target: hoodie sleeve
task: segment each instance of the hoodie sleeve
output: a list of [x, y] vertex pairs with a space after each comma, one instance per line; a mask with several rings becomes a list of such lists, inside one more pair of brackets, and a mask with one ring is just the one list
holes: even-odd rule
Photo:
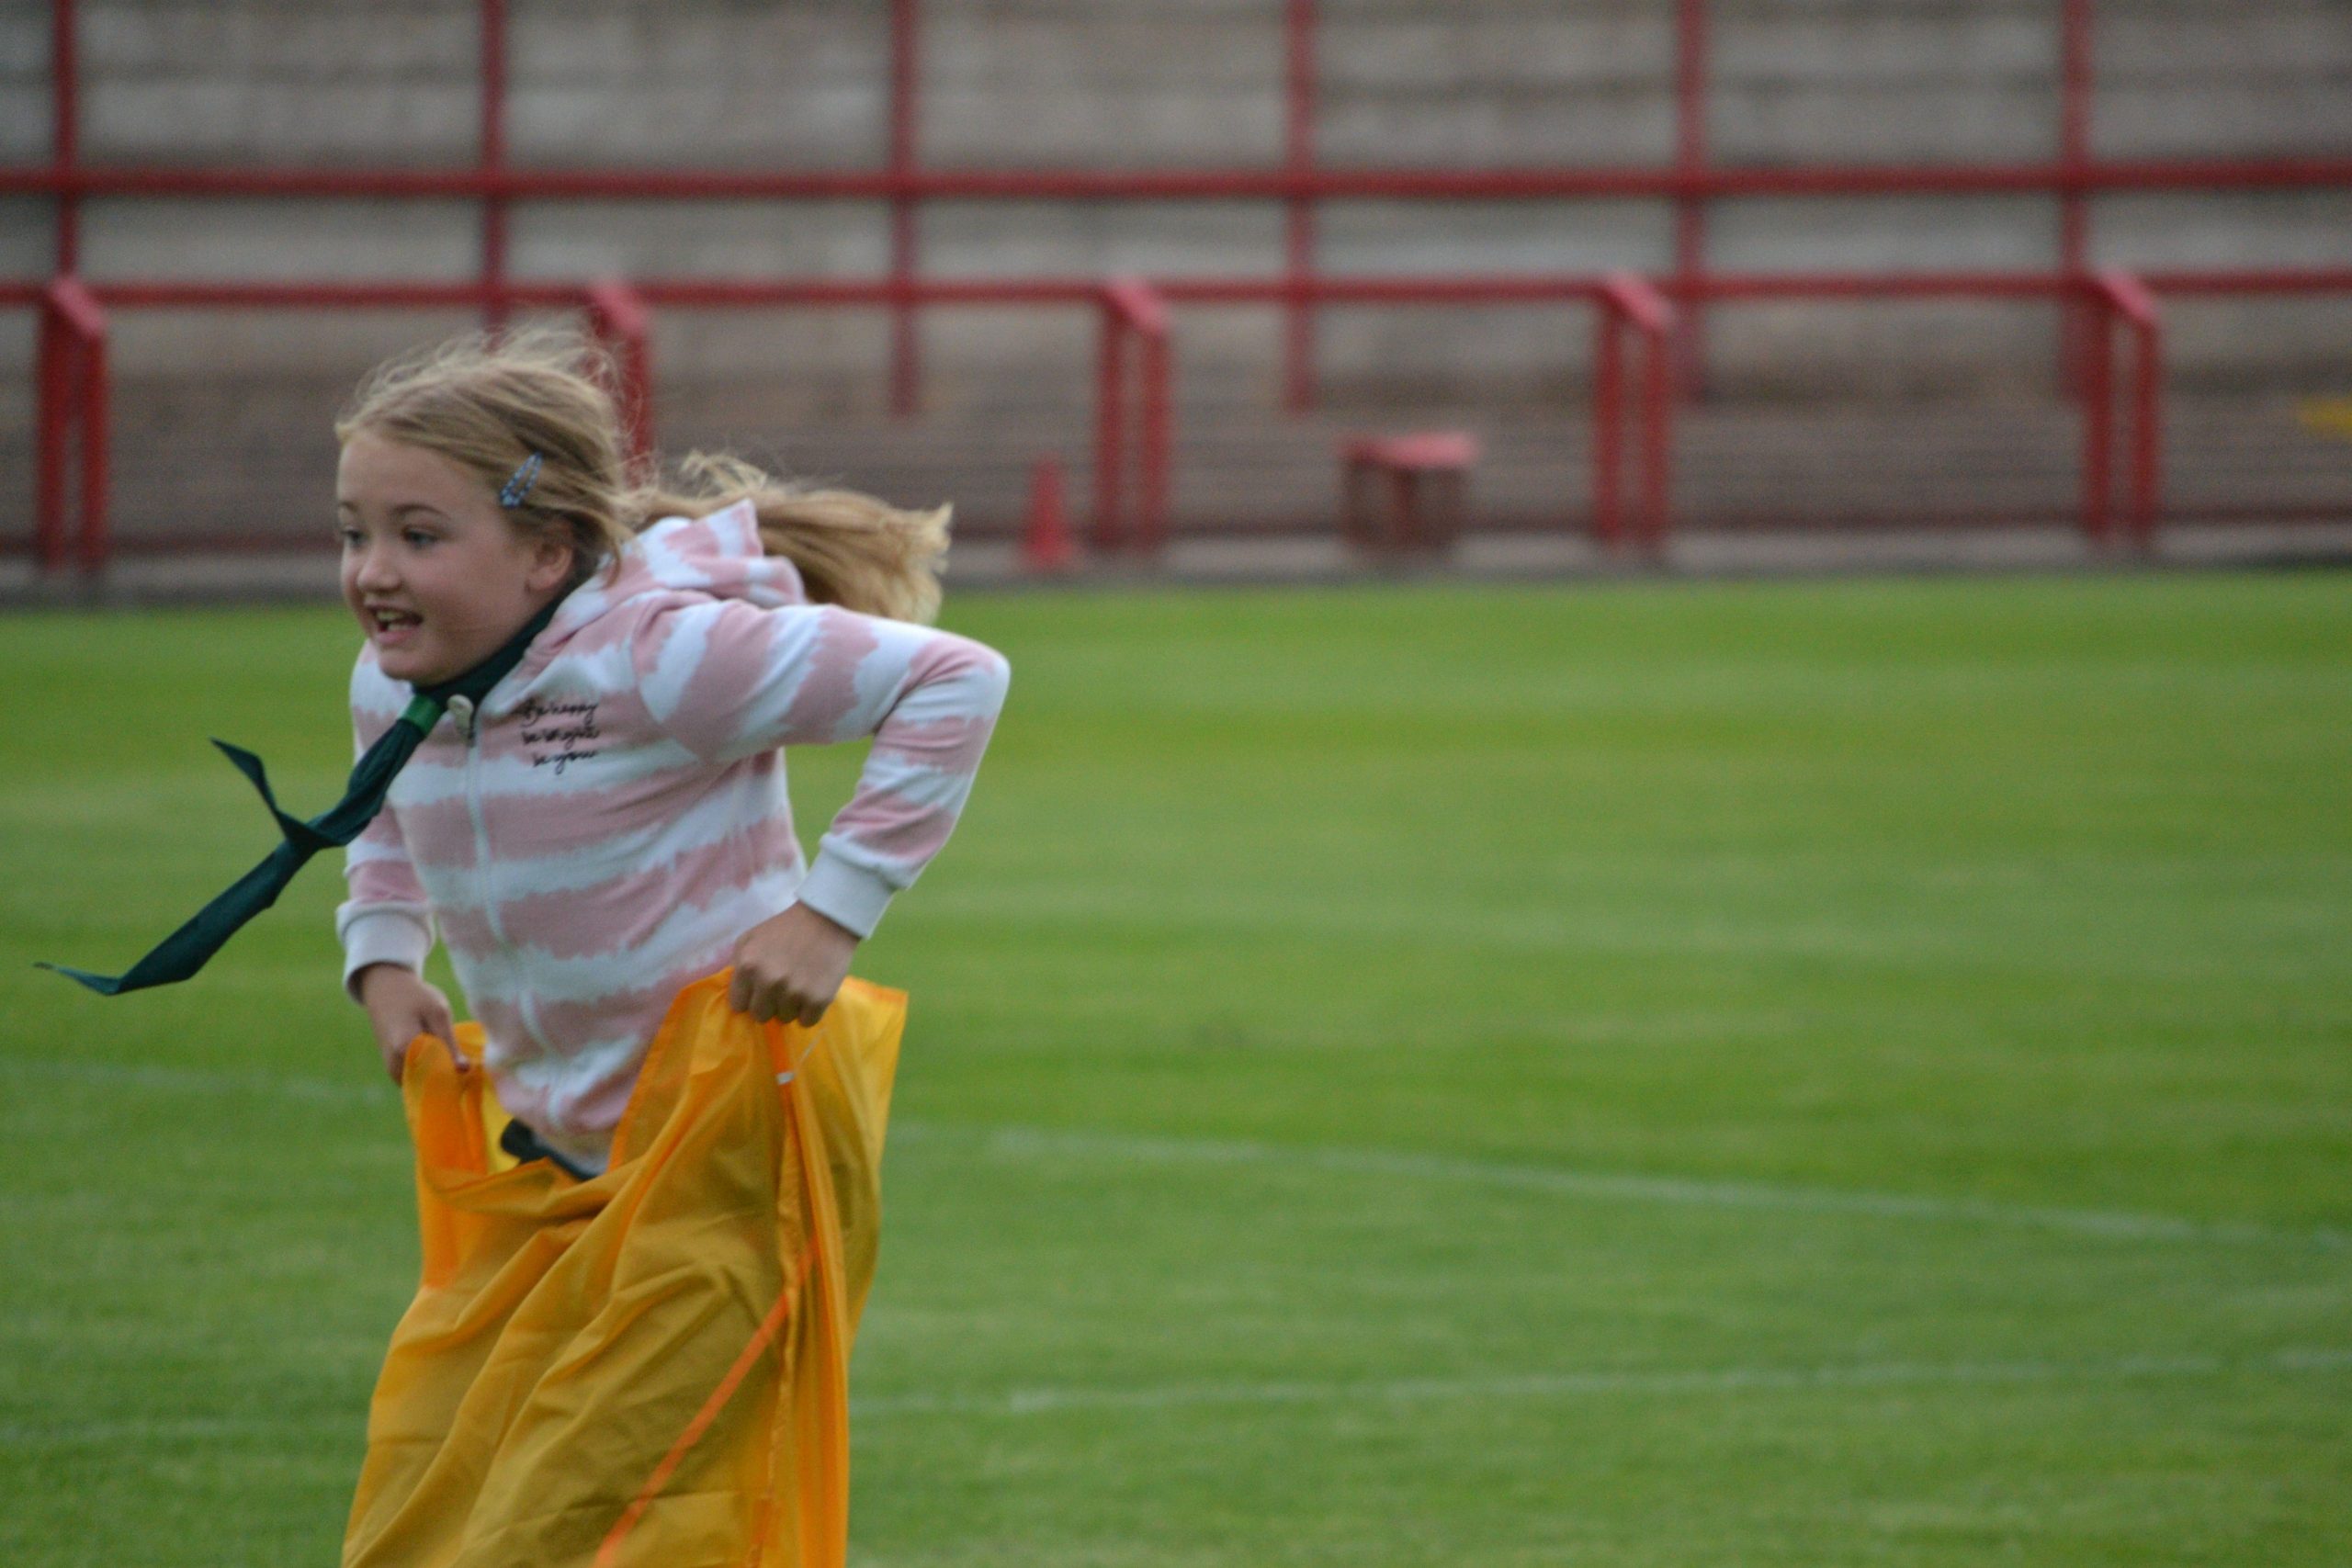
[[[390, 963], [420, 973], [436, 940], [431, 908], [413, 865], [393, 809], [386, 806], [345, 851], [345, 875], [349, 897], [335, 911], [335, 931], [345, 953], [344, 984], [349, 994], [358, 971], [373, 964]], [[391, 723], [398, 708], [381, 709], [375, 688], [390, 686], [364, 659], [353, 680], [355, 755], [361, 754]]]
[[765, 609], [736, 600], [677, 604], [651, 614], [631, 637], [631, 656], [648, 713], [667, 736], [709, 761], [730, 761], [785, 745], [841, 742], [873, 736], [875, 743], [854, 794], [824, 834], [797, 900], [863, 936], [872, 933], [892, 895], [910, 885], [947, 840], [967, 797], [1009, 682], [1009, 665], [995, 650], [954, 634], [820, 605]]

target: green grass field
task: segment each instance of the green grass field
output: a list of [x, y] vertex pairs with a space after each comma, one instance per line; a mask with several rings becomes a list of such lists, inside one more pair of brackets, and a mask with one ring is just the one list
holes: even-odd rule
[[[2346, 1564], [2352, 1550], [2352, 579], [2308, 575], [968, 597], [948, 617], [1013, 657], [1014, 695], [961, 837], [868, 946], [860, 971], [915, 993], [893, 1132], [883, 1267], [857, 1359], [854, 1561], [871, 1565], [1604, 1565]], [[102, 1002], [28, 963], [125, 964], [269, 845], [262, 813], [206, 735], [253, 745], [299, 810], [332, 799], [347, 758], [340, 696], [354, 634], [322, 610], [0, 619], [0, 1564], [301, 1564], [334, 1559], [378, 1355], [414, 1280], [407, 1155], [396, 1103], [334, 975], [334, 868], [320, 865], [190, 987]], [[804, 836], [847, 791], [854, 754], [795, 756]]]

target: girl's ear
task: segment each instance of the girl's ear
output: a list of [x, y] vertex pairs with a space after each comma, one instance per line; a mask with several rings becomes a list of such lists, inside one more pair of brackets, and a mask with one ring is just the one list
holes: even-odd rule
[[569, 540], [555, 533], [542, 533], [534, 536], [526, 582], [533, 592], [544, 592], [558, 588], [571, 578], [574, 547]]

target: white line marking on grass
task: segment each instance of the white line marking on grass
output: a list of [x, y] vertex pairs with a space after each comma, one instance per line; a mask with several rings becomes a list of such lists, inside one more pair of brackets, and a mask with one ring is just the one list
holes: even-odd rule
[[316, 1102], [393, 1104], [399, 1094], [390, 1084], [357, 1083], [266, 1073], [0, 1055], [0, 1077], [22, 1074], [72, 1082], [174, 1092], [210, 1094], [235, 1093], [283, 1097]]
[[[979, 1139], [989, 1154], [1012, 1157], [1061, 1155], [1155, 1163], [1289, 1166], [1355, 1174], [1457, 1181], [1591, 1199], [2023, 1226], [2118, 1240], [2352, 1248], [2352, 1233], [2327, 1228], [2290, 1229], [2244, 1223], [2206, 1222], [2145, 1213], [2051, 1207], [1760, 1182], [1580, 1170], [1527, 1164], [1374, 1149], [1289, 1147], [1244, 1141], [1196, 1140], [1057, 1131], [1016, 1126], [968, 1127], [899, 1121], [890, 1131], [899, 1140], [963, 1135]], [[324, 1103], [392, 1105], [398, 1098], [390, 1087], [256, 1073], [0, 1056], [0, 1077], [21, 1073], [70, 1081], [173, 1092], [273, 1095]]]
[[[1216, 1405], [1293, 1405], [1337, 1403], [1405, 1403], [1460, 1400], [1767, 1393], [1896, 1387], [2086, 1382], [2097, 1384], [2148, 1380], [2352, 1372], [2352, 1349], [2306, 1348], [2238, 1359], [2215, 1356], [2138, 1356], [2090, 1361], [1906, 1362], [1660, 1371], [1600, 1370], [1472, 1378], [1410, 1378], [1317, 1382], [1278, 1381], [1122, 1388], [1043, 1387], [981, 1395], [900, 1395], [854, 1399], [855, 1416], [964, 1414], [1016, 1417], [1074, 1410], [1153, 1410]], [[0, 1449], [51, 1449], [130, 1443], [178, 1443], [347, 1427], [345, 1416], [127, 1419], [53, 1424], [0, 1423]]]
[[2048, 975], [2176, 979], [2187, 975], [2294, 978], [2308, 967], [2281, 961], [2270, 947], [2150, 953], [2143, 944], [2095, 952], [2054, 945], [2030, 927], [1989, 916], [1969, 928], [1889, 914], [1841, 922], [1823, 916], [1799, 920], [1676, 910], [1634, 917], [1603, 898], [1578, 911], [1548, 905], [1454, 907], [1424, 899], [1387, 903], [1359, 892], [1315, 897], [1224, 889], [1171, 891], [1165, 878], [1142, 877], [1122, 885], [959, 886], [926, 900], [924, 917], [1136, 930], [1159, 936], [1238, 933], [1287, 940], [1307, 933], [1425, 946], [1438, 944], [1507, 953], [1792, 958], [1900, 968], [1923, 964]]
[[352, 1434], [362, 1424], [357, 1414], [297, 1417], [189, 1417], [167, 1419], [126, 1418], [60, 1424], [0, 1423], [0, 1449], [45, 1450], [132, 1443], [193, 1443], [298, 1432]]
[[1270, 1405], [1357, 1402], [1391, 1403], [1470, 1399], [1569, 1397], [1616, 1394], [1739, 1393], [1910, 1386], [2076, 1382], [2112, 1383], [2142, 1380], [2352, 1371], [2352, 1349], [2305, 1348], [2245, 1359], [2202, 1356], [2140, 1356], [2092, 1361], [1919, 1362], [1673, 1371], [1594, 1371], [1474, 1378], [1415, 1378], [1322, 1382], [1283, 1382], [1184, 1384], [1141, 1388], [1032, 1388], [991, 1395], [904, 1395], [853, 1400], [854, 1415], [964, 1414], [1023, 1416], [1068, 1410], [1153, 1410], [1223, 1404]]
[[[2307, 1246], [2329, 1249], [2352, 1247], [2352, 1234], [2328, 1229], [2291, 1230], [2249, 1224], [2206, 1222], [2141, 1213], [2052, 1207], [1759, 1182], [1577, 1170], [1544, 1166], [1374, 1149], [1288, 1147], [1243, 1141], [1188, 1140], [1011, 1127], [952, 1129], [978, 1135], [989, 1154], [1015, 1157], [1065, 1156], [1158, 1163], [1288, 1166], [1355, 1174], [1458, 1181], [1581, 1198], [2024, 1226], [2111, 1239], [2240, 1245]], [[893, 1131], [921, 1137], [951, 1131], [915, 1123]]]

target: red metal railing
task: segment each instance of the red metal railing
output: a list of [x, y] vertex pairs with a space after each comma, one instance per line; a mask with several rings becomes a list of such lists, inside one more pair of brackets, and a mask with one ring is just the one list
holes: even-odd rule
[[[1285, 274], [1291, 281], [1305, 279], [1316, 272], [1317, 202], [1308, 191], [1316, 176], [1315, 120], [1317, 85], [1315, 61], [1317, 15], [1315, 0], [1285, 0], [1286, 76], [1284, 171], [1293, 187], [1285, 198]], [[1316, 401], [1315, 320], [1312, 302], [1295, 292], [1285, 302], [1284, 408], [1295, 413], [1310, 410]]]
[[[2061, 207], [2059, 271], [2083, 273], [2089, 264], [2086, 201], [2092, 193], [2141, 189], [2310, 188], [2352, 186], [2352, 157], [2096, 161], [2089, 152], [2094, 0], [2059, 0], [2058, 158], [2041, 164], [1734, 168], [1711, 164], [1705, 135], [1711, 30], [1706, 0], [1674, 0], [1674, 145], [1670, 167], [1645, 169], [1332, 169], [1318, 164], [1315, 139], [1319, 12], [1314, 0], [1283, 0], [1286, 54], [1284, 151], [1279, 167], [1147, 171], [1035, 171], [925, 168], [920, 157], [920, 0], [891, 0], [887, 149], [881, 168], [859, 171], [562, 170], [514, 168], [508, 161], [505, 0], [480, 0], [480, 136], [472, 169], [244, 169], [91, 167], [80, 159], [77, 0], [52, 0], [53, 152], [47, 167], [0, 168], [0, 194], [52, 196], [58, 202], [56, 273], [79, 270], [79, 201], [93, 195], [467, 197], [482, 203], [481, 277], [496, 299], [507, 275], [510, 203], [526, 198], [770, 199], [860, 197], [888, 202], [892, 220], [888, 276], [903, 287], [921, 275], [918, 209], [930, 199], [1065, 200], [1262, 198], [1284, 203], [1288, 216], [1284, 277], [1301, 283], [1317, 274], [1315, 216], [1319, 204], [1332, 199], [1553, 199], [1616, 196], [1671, 199], [1677, 210], [1672, 269], [1683, 290], [1706, 271], [1706, 212], [1711, 202], [1729, 197], [2030, 192], [2055, 196]], [[892, 407], [910, 412], [919, 401], [920, 363], [914, 321], [920, 302], [910, 288], [892, 304]], [[1312, 401], [1313, 310], [1303, 296], [1288, 311], [1285, 387], [1295, 407]]]
[[1623, 537], [1621, 488], [1623, 384], [1623, 334], [1629, 326], [1642, 337], [1645, 346], [1641, 406], [1641, 512], [1635, 537], [1653, 555], [1662, 548], [1668, 529], [1668, 476], [1671, 309], [1648, 281], [1620, 274], [1602, 283], [1597, 322], [1596, 367], [1594, 383], [1593, 511], [1595, 536], [1606, 547], [1616, 547]]
[[628, 284], [608, 278], [590, 286], [584, 301], [591, 328], [613, 355], [620, 385], [614, 389], [619, 406], [628, 455], [641, 474], [650, 468], [654, 457], [650, 318], [642, 299]]
[[[57, 570], [75, 559], [85, 572], [100, 570], [107, 559], [107, 324], [105, 312], [86, 287], [74, 278], [55, 279], [42, 293], [38, 344], [39, 414], [37, 432], [37, 553], [43, 569]], [[67, 484], [75, 437], [79, 440], [78, 529], [70, 549], [67, 537]]]
[[[1234, 278], [940, 280], [640, 279], [629, 284], [511, 283], [494, 292], [476, 282], [279, 285], [58, 279], [43, 289], [0, 291], [43, 310], [37, 539], [43, 562], [102, 565], [106, 556], [106, 336], [109, 309], [581, 309], [616, 353], [635, 457], [651, 453], [650, 317], [653, 308], [711, 309], [999, 306], [1093, 307], [1100, 312], [1093, 540], [1099, 548], [1155, 550], [1167, 539], [1173, 439], [1170, 307], [1183, 305], [1580, 305], [1597, 311], [1591, 516], [1596, 539], [1657, 551], [1668, 533], [1672, 417], [1669, 296], [1684, 302], [1968, 299], [2079, 303], [2092, 321], [2084, 418], [2080, 526], [2096, 542], [2111, 537], [2114, 401], [2110, 333], [2120, 322], [2134, 340], [2124, 527], [2130, 540], [2145, 544], [2160, 513], [2158, 445], [2162, 416], [2160, 296], [2352, 294], [2352, 269], [2120, 274], [1704, 275], [1691, 279], [1542, 277]], [[1625, 384], [1623, 334], [1630, 329], [1645, 343], [1637, 412], [1640, 513], [1628, 529], [1623, 500]], [[76, 431], [82, 442], [80, 523], [67, 547], [66, 451]], [[1566, 527], [1574, 511], [1564, 497], [1558, 513]]]
[[2124, 524], [2129, 540], [2143, 548], [2152, 541], [2156, 513], [2159, 464], [2162, 328], [2154, 299], [2137, 278], [2112, 270], [2094, 276], [2087, 287], [2096, 313], [2088, 335], [2084, 410], [2086, 442], [2083, 468], [2085, 532], [2096, 542], [2104, 542], [2110, 533], [2111, 463], [2114, 413], [2112, 386], [2113, 324], [2119, 321], [2128, 328], [2135, 345], [2131, 408], [2132, 442]]
[[[1561, 304], [1592, 309], [1596, 329], [1590, 516], [1597, 539], [1657, 551], [1669, 530], [1672, 293], [1691, 301], [1962, 298], [2086, 301], [2103, 324], [2120, 320], [2138, 345], [2132, 390], [2133, 444], [2126, 518], [2132, 538], [2144, 540], [2155, 519], [2161, 351], [2155, 292], [2352, 292], [2352, 268], [2252, 276], [2210, 273], [2075, 278], [2055, 274], [1928, 274], [1860, 278], [1836, 275], [1713, 275], [1654, 282], [1623, 273], [1604, 277], [1243, 278], [972, 280], [608, 280], [587, 286], [514, 282], [492, 293], [479, 283], [287, 285], [61, 280], [44, 297], [74, 301], [71, 318], [53, 306], [48, 317], [99, 370], [69, 405], [55, 370], [44, 369], [42, 407], [79, 420], [96, 483], [85, 487], [82, 557], [103, 558], [104, 320], [103, 309], [426, 309], [508, 307], [582, 310], [622, 368], [621, 400], [635, 457], [651, 456], [650, 313], [654, 308], [707, 309], [1092, 305], [1100, 312], [1093, 537], [1098, 548], [1155, 550], [1167, 539], [1173, 434], [1171, 306], [1261, 304], [1389, 306]], [[2093, 388], [2086, 401], [2082, 525], [2095, 540], [2108, 537], [2112, 401], [2104, 335], [2093, 340]], [[1629, 529], [1623, 496], [1626, 405], [1623, 336], [1631, 330], [1645, 345], [1635, 415], [1639, 509]], [[44, 481], [39, 498], [41, 540], [65, 538], [62, 485]], [[62, 422], [44, 414], [44, 473], [62, 472]], [[1575, 510], [1564, 497], [1556, 513], [1566, 527]]]
[[[1704, 273], [1707, 204], [1699, 186], [1709, 172], [1706, 152], [1706, 62], [1709, 40], [1705, 0], [1678, 0], [1676, 17], [1674, 172], [1679, 183], [1675, 206], [1673, 271], [1679, 282], [1693, 281]], [[1683, 386], [1696, 390], [1702, 385], [1704, 320], [1697, 299], [1686, 292], [1685, 318], [1679, 345], [1678, 377]]]
[[[79, 100], [78, 34], [72, 0], [53, 0], [51, 20], [52, 149], [50, 175], [61, 181], [72, 180], [79, 172]], [[79, 269], [79, 203], [61, 185], [55, 224], [57, 274], [68, 276]]]
[[[507, 29], [504, 0], [478, 0], [481, 32], [481, 99], [478, 154], [480, 170], [492, 178], [505, 172], [507, 162], [505, 102], [508, 79], [505, 45]], [[481, 280], [488, 296], [487, 314], [493, 322], [503, 321], [510, 307], [506, 295], [510, 243], [510, 198], [506, 194], [486, 192], [481, 199]]]
[[[653, 454], [651, 308], [712, 309], [984, 306], [1097, 307], [1101, 323], [1094, 536], [1101, 547], [1157, 550], [1167, 536], [1173, 435], [1173, 358], [1167, 301], [1142, 280], [1049, 279], [960, 282], [939, 280], [603, 280], [590, 285], [509, 283], [494, 289], [479, 282], [284, 285], [121, 281], [98, 284], [62, 277], [29, 298], [41, 303], [40, 474], [36, 499], [38, 549], [44, 566], [61, 565], [74, 555], [95, 570], [106, 558], [106, 305], [118, 310], [577, 309], [612, 354], [621, 384], [616, 388], [633, 460], [646, 465]], [[76, 430], [84, 446], [79, 519], [70, 525], [64, 488], [68, 448]], [[15, 291], [0, 290], [0, 304], [10, 302]]]
[[1725, 197], [2011, 194], [2077, 197], [2132, 191], [2316, 189], [2352, 186], [2352, 158], [2313, 157], [2117, 159], [2081, 164], [1824, 164], [1781, 167], [1409, 169], [1033, 170], [956, 168], [799, 171], [512, 168], [495, 169], [187, 168], [136, 165], [0, 167], [0, 195], [52, 197], [72, 202], [88, 197], [360, 197], [380, 199], [802, 199], [1065, 201], [1534, 200], [1615, 197], [1710, 201]]
[[[1644, 340], [1646, 351], [1638, 417], [1642, 510], [1634, 538], [1651, 548], [1665, 537], [1670, 409], [1664, 365], [1671, 311], [1653, 286], [1627, 274], [1602, 279], [1570, 277], [1307, 279], [1298, 287], [1281, 279], [1124, 279], [1102, 285], [1081, 279], [956, 281], [646, 279], [588, 285], [510, 283], [493, 292], [479, 283], [269, 285], [144, 281], [59, 284], [96, 309], [99, 299], [116, 309], [582, 309], [623, 372], [619, 394], [634, 455], [642, 461], [651, 454], [650, 313], [654, 307], [712, 309], [868, 307], [907, 301], [917, 306], [1095, 306], [1100, 313], [1093, 536], [1098, 548], [1155, 550], [1166, 540], [1174, 436], [1170, 305], [1279, 304], [1397, 306], [1437, 303], [1463, 306], [1554, 303], [1595, 307], [1603, 364], [1610, 364], [1628, 326]], [[1623, 535], [1617, 453], [1623, 445], [1623, 397], [1597, 397], [1593, 510], [1601, 537], [1613, 543]], [[62, 500], [45, 490], [40, 502], [42, 536], [64, 536]], [[88, 405], [103, 441], [103, 385], [98, 404]], [[1573, 510], [1565, 497], [1558, 512], [1565, 526]], [[102, 357], [104, 321], [98, 317], [97, 344]]]
[[[1600, 310], [1592, 518], [1605, 538], [1623, 535], [1623, 330], [1643, 335], [1639, 543], [1655, 547], [1668, 526], [1672, 388], [1660, 374], [1654, 299], [1671, 298], [1685, 375], [1700, 367], [1702, 310], [1721, 299], [1929, 296], [2052, 299], [2068, 305], [2067, 362], [2086, 405], [2082, 515], [2086, 530], [2106, 538], [2111, 515], [2113, 331], [2120, 322], [2134, 340], [2132, 440], [2123, 525], [2143, 539], [2160, 511], [2155, 484], [2161, 357], [2157, 295], [2352, 293], [2352, 268], [2177, 272], [2131, 280], [2088, 271], [2087, 201], [2094, 194], [2135, 190], [2352, 188], [2352, 157], [2099, 160], [2090, 154], [2094, 0], [2059, 0], [2058, 154], [2052, 162], [1996, 164], [1729, 168], [1712, 163], [1705, 137], [1710, 28], [1705, 0], [1674, 0], [1676, 134], [1669, 166], [1623, 169], [1342, 169], [1321, 164], [1316, 143], [1319, 13], [1314, 0], [1283, 0], [1286, 111], [1278, 166], [1155, 171], [941, 169], [925, 166], [920, 148], [919, 0], [891, 0], [887, 150], [881, 167], [842, 172], [514, 168], [507, 156], [507, 6], [481, 0], [480, 141], [473, 167], [450, 169], [186, 168], [91, 166], [82, 155], [77, 0], [51, 0], [54, 141], [47, 165], [0, 169], [0, 195], [47, 195], [56, 202], [56, 280], [45, 288], [0, 287], [0, 299], [42, 311], [38, 539], [44, 561], [64, 547], [66, 447], [81, 436], [81, 558], [105, 558], [105, 309], [473, 307], [494, 320], [515, 307], [585, 307], [624, 363], [635, 451], [650, 443], [649, 313], [652, 309], [865, 306], [890, 312], [890, 406], [910, 412], [921, 402], [920, 321], [925, 310], [964, 303], [1102, 309], [1104, 366], [1120, 366], [1134, 336], [1143, 374], [1133, 533], [1119, 490], [1127, 423], [1123, 399], [1105, 398], [1097, 411], [1097, 539], [1156, 545], [1167, 528], [1170, 356], [1166, 310], [1187, 304], [1272, 303], [1283, 311], [1283, 401], [1295, 410], [1314, 402], [1317, 310], [1333, 304], [1578, 302]], [[352, 283], [286, 286], [79, 281], [82, 202], [92, 196], [463, 197], [481, 203], [481, 276], [474, 284]], [[846, 197], [884, 200], [891, 214], [888, 272], [879, 279], [637, 279], [628, 285], [516, 284], [508, 273], [510, 206], [522, 198], [790, 199]], [[1238, 197], [1281, 202], [1287, 219], [1283, 267], [1277, 278], [1156, 279], [1153, 309], [1115, 307], [1097, 279], [949, 280], [922, 274], [918, 214], [933, 200], [1204, 200]], [[1711, 272], [1706, 260], [1708, 207], [1727, 197], [1984, 194], [2042, 193], [2060, 206], [2059, 264], [2054, 273], [1891, 279], [1833, 275], [1751, 277]], [[1540, 200], [1615, 196], [1670, 200], [1676, 212], [1671, 275], [1661, 279], [1333, 277], [1317, 265], [1317, 215], [1323, 202], [1346, 198]]]
[[1170, 326], [1165, 301], [1148, 283], [1130, 278], [1113, 281], [1102, 288], [1097, 405], [1095, 545], [1104, 550], [1126, 547], [1125, 496], [1127, 483], [1125, 457], [1129, 378], [1126, 367], [1130, 339], [1138, 345], [1139, 453], [1136, 483], [1139, 492], [1135, 545], [1146, 551], [1156, 551], [1165, 541], [1172, 412]]
[[915, 412], [920, 401], [921, 359], [914, 283], [919, 272], [919, 209], [910, 182], [919, 164], [917, 113], [919, 27], [917, 0], [891, 0], [888, 174], [900, 188], [890, 197], [889, 276], [893, 286], [890, 407], [900, 417]]

